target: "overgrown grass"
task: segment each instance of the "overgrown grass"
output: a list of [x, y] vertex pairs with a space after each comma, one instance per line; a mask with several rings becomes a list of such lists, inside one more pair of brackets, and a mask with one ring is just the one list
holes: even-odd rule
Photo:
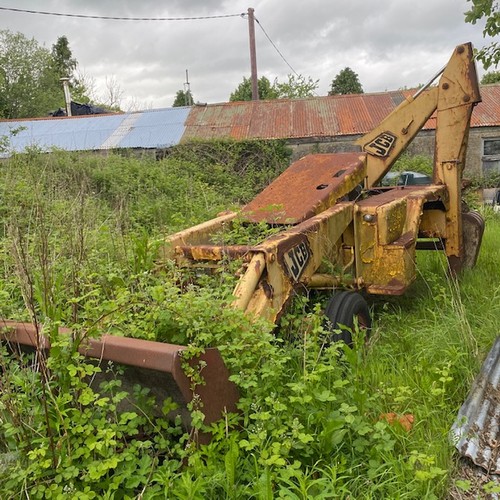
[[[206, 276], [187, 276], [174, 267], [157, 270], [153, 264], [161, 236], [205, 219], [251, 198], [287, 161], [280, 147], [253, 145], [253, 160], [241, 167], [234, 145], [210, 145], [211, 162], [202, 145], [176, 152], [160, 162], [111, 156], [106, 158], [68, 154], [19, 156], [0, 166], [2, 240], [1, 245], [0, 316], [39, 321], [53, 340], [52, 357], [35, 359], [1, 352], [0, 403], [1, 498], [261, 498], [370, 498], [444, 498], [452, 481], [456, 458], [447, 433], [500, 326], [500, 220], [490, 212], [478, 266], [457, 281], [448, 279], [442, 255], [418, 253], [419, 278], [404, 297], [373, 300], [375, 323], [372, 337], [367, 346], [359, 337], [353, 350], [326, 343], [320, 300], [299, 296], [277, 330], [264, 322], [253, 323], [228, 306], [234, 279], [230, 273], [219, 273], [205, 286]], [[209, 445], [193, 448], [180, 423], [165, 418], [175, 405], [167, 399], [162, 414], [153, 418], [154, 399], [140, 387], [125, 388], [115, 366], [95, 366], [80, 358], [71, 340], [55, 334], [60, 324], [74, 328], [76, 335], [106, 332], [190, 344], [193, 352], [205, 345], [218, 345], [241, 393], [240, 416], [231, 415], [211, 428], [214, 437]], [[108, 370], [108, 380], [101, 388], [88, 382]], [[122, 404], [132, 390], [137, 406], [123, 411]], [[198, 409], [192, 407], [196, 427], [204, 428]], [[197, 162], [198, 147], [204, 159], [200, 167]]]

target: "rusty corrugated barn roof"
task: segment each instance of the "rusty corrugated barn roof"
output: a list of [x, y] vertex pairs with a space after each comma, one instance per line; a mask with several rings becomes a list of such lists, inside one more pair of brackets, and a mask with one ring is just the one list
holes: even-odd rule
[[[303, 99], [233, 102], [194, 107], [186, 120], [186, 127], [182, 140], [222, 138], [245, 139], [286, 139], [354, 135], [367, 133], [374, 128], [409, 95], [413, 95], [414, 91], [403, 90], [390, 92], [339, 96], [315, 97]], [[482, 102], [474, 109], [471, 127], [500, 126], [500, 84], [481, 86]], [[435, 128], [435, 119], [431, 117], [424, 128], [431, 129]]]
[[485, 85], [480, 87], [480, 90], [482, 98], [482, 102], [476, 106], [473, 112], [471, 123], [471, 127], [477, 127], [500, 126], [500, 84], [492, 84], [490, 85]]

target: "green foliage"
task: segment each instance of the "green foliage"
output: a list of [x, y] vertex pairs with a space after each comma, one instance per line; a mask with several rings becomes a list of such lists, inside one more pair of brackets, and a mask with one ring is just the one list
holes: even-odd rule
[[167, 159], [172, 160], [179, 160], [192, 173], [193, 177], [212, 186], [222, 194], [230, 192], [234, 200], [245, 202], [249, 201], [281, 173], [288, 165], [291, 154], [284, 141], [278, 140], [271, 141], [261, 140], [236, 141], [230, 140], [219, 140], [206, 142], [194, 141], [176, 146], [167, 151]]
[[189, 90], [186, 91], [182, 90], [178, 90], [176, 94], [176, 96], [172, 105], [174, 107], [190, 106], [193, 105], [194, 101], [192, 94]]
[[66, 77], [70, 78], [73, 74], [77, 67], [77, 61], [72, 56], [72, 52], [69, 46], [68, 40], [66, 36], [60, 36], [52, 47], [51, 56], [52, 54], [54, 70], [56, 71], [59, 78]]
[[319, 80], [314, 81], [311, 77], [306, 78], [302, 75], [289, 74], [287, 82], [279, 82], [276, 79], [273, 85], [277, 94], [277, 98], [285, 98], [294, 99], [312, 97], [318, 87]]
[[[298, 75], [288, 74], [286, 82], [279, 82], [276, 78], [272, 84], [265, 76], [258, 79], [258, 91], [259, 99], [267, 100], [288, 98], [292, 99], [309, 97], [313, 96], [318, 86], [318, 80], [314, 81], [311, 77], [306, 78], [302, 75]], [[252, 84], [249, 78], [244, 77], [242, 82], [230, 96], [229, 101], [248, 101], [252, 100]]]
[[500, 71], [492, 71], [485, 73], [482, 78], [480, 83], [483, 85], [498, 83], [500, 83]]
[[[253, 321], [229, 305], [242, 262], [228, 261], [219, 270], [190, 271], [168, 264], [156, 267], [156, 257], [163, 235], [211, 217], [223, 208], [246, 201], [287, 164], [287, 152], [282, 143], [255, 141], [242, 146], [232, 142], [194, 143], [173, 148], [163, 160], [128, 158], [115, 154], [105, 157], [66, 153], [16, 155], [4, 163], [0, 172], [0, 298], [0, 317], [37, 321], [52, 341], [51, 357], [45, 358], [43, 350], [29, 354], [0, 349], [0, 498], [289, 498], [445, 498], [455, 458], [447, 434], [484, 356], [499, 329], [498, 279], [500, 234], [499, 218], [491, 213], [477, 270], [464, 274], [460, 285], [447, 279], [441, 255], [418, 254], [419, 277], [406, 296], [374, 299], [373, 338], [366, 344], [363, 332], [354, 330], [355, 348], [329, 344], [322, 311], [324, 295], [296, 296], [277, 329], [264, 321]], [[171, 400], [160, 401], [145, 387], [126, 385], [120, 366], [83, 359], [76, 349], [85, 336], [98, 336], [102, 332], [187, 345], [187, 359], [212, 346], [218, 347], [240, 392], [239, 412], [207, 427], [203, 421], [203, 408], [195, 403], [188, 408], [196, 430], [213, 434], [210, 444], [194, 448]], [[254, 234], [239, 220], [221, 236], [221, 242], [250, 243], [275, 231], [264, 225]], [[414, 425], [409, 430], [383, 416], [389, 414], [414, 416]], [[185, 367], [192, 384], [203, 381], [203, 366]], [[71, 326], [74, 336], [58, 335], [59, 325]], [[467, 483], [457, 478], [456, 485], [466, 489]]]
[[0, 116], [4, 118], [18, 118], [48, 115], [49, 111], [64, 103], [64, 98], [61, 89], [56, 87], [54, 77], [51, 71], [51, 59], [50, 52], [39, 44], [33, 39], [28, 39], [20, 33], [13, 33], [4, 29], [0, 34]]
[[[43, 370], [50, 374], [50, 378], [35, 375], [27, 366], [34, 361], [31, 357], [12, 359], [3, 352], [1, 361], [4, 372], [2, 393], [0, 400], [2, 407], [2, 428], [6, 435], [3, 445], [15, 448], [22, 453], [7, 471], [2, 471], [1, 484], [2, 497], [21, 495], [37, 498], [96, 498], [102, 495], [130, 495], [143, 488], [151, 482], [152, 471], [160, 460], [169, 460], [178, 467], [184, 454], [179, 438], [183, 433], [179, 422], [168, 422], [164, 415], [153, 422], [149, 416], [153, 411], [154, 400], [143, 393], [139, 386], [134, 387], [131, 393], [123, 390], [119, 375], [110, 364], [101, 375], [101, 368], [84, 361], [65, 340], [61, 339], [54, 347], [58, 353], [47, 360], [41, 360]], [[141, 407], [119, 412], [119, 407], [131, 396]], [[104, 380], [99, 384], [89, 382], [100, 377]], [[25, 411], [34, 401], [35, 406], [31, 412]], [[41, 411], [44, 405], [47, 413]], [[14, 397], [19, 390], [20, 396]]]
[[64, 96], [59, 77], [64, 76], [70, 77], [71, 88], [75, 93], [75, 97], [84, 98], [85, 87], [76, 80], [73, 74], [77, 63], [72, 57], [67, 38], [63, 36], [59, 38], [50, 51], [41, 45], [34, 39], [28, 39], [21, 33], [15, 33], [3, 29], [0, 33], [0, 118], [20, 118], [46, 116], [52, 111], [64, 105]]
[[393, 172], [412, 171], [428, 175], [432, 177], [433, 173], [433, 158], [423, 155], [415, 155], [403, 154], [396, 162], [391, 170]]
[[83, 82], [77, 78], [76, 73], [78, 64], [71, 51], [67, 37], [63, 35], [58, 38], [56, 42], [52, 47], [51, 55], [52, 57], [52, 65], [55, 79], [56, 78], [58, 82], [60, 78], [69, 78], [69, 83], [72, 99], [80, 103], [89, 102], [89, 98], [86, 95], [87, 90]]
[[362, 85], [359, 81], [358, 76], [351, 68], [347, 67], [338, 73], [332, 81], [330, 90], [327, 95], [336, 95], [359, 94], [363, 93]]
[[[252, 86], [251, 79], [243, 77], [243, 80], [231, 94], [229, 98], [230, 102], [239, 101], [248, 101], [252, 100]], [[276, 92], [269, 79], [263, 76], [258, 79], [257, 86], [259, 99], [263, 100], [270, 99], [276, 99], [277, 97]]]
[[[500, 5], [498, 0], [468, 0], [472, 4], [470, 10], [465, 12], [465, 21], [474, 25], [479, 21], [485, 20], [485, 25], [483, 31], [483, 38], [490, 37], [495, 39], [500, 32]], [[482, 62], [485, 69], [498, 64], [500, 61], [500, 44], [496, 41], [492, 41], [477, 52], [477, 58]]]
[[500, 173], [490, 173], [480, 177], [474, 176], [470, 179], [471, 181], [471, 187], [476, 189], [491, 188], [495, 188], [500, 187]]
[[257, 223], [247, 224], [243, 218], [237, 217], [232, 220], [229, 227], [224, 227], [221, 231], [214, 233], [211, 239], [214, 244], [223, 245], [255, 245], [274, 235], [279, 233], [282, 229], [278, 227], [274, 227], [268, 224], [264, 221]]

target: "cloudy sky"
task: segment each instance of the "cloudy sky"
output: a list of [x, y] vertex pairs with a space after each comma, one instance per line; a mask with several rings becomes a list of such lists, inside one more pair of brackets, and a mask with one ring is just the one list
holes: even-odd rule
[[[424, 83], [446, 63], [454, 47], [460, 43], [471, 40], [476, 47], [483, 46], [482, 25], [465, 24], [463, 14], [471, 4], [466, 0], [140, 0], [0, 0], [1, 7], [71, 14], [122, 17], [194, 17], [227, 15], [232, 17], [213, 19], [162, 21], [129, 21], [86, 19], [0, 11], [0, 29], [19, 31], [50, 48], [60, 35], [66, 35], [81, 71], [95, 83], [96, 93], [103, 95], [106, 79], [116, 81], [123, 92], [122, 109], [171, 107], [177, 91], [183, 88], [187, 68], [195, 101], [211, 103], [226, 101], [243, 78], [250, 75], [248, 20], [240, 15], [252, 7], [259, 22], [256, 26], [257, 66], [259, 76], [284, 81], [292, 71], [319, 81], [317, 95], [326, 95], [332, 80], [347, 65], [357, 73], [365, 92], [376, 92], [414, 86]], [[279, 50], [281, 56], [270, 42], [265, 32]]]

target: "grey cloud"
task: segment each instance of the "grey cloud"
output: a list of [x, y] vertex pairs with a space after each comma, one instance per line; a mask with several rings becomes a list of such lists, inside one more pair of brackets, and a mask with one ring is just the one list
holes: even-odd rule
[[[332, 79], [346, 65], [357, 71], [365, 91], [383, 91], [422, 83], [445, 63], [456, 44], [470, 40], [479, 46], [483, 43], [480, 26], [465, 25], [463, 13], [468, 7], [467, 0], [379, 0], [373, 3], [362, 0], [255, 0], [251, 2], [240, 0], [171, 0], [162, 3], [156, 0], [109, 2], [94, 0], [46, 0], [40, 8], [40, 2], [33, 0], [4, 0], [3, 5], [21, 8], [87, 14], [144, 17], [183, 17], [241, 13], [253, 6], [258, 20], [290, 64], [300, 74], [320, 80], [319, 94], [326, 94]], [[189, 70], [192, 90], [196, 99], [208, 102], [223, 102], [250, 71], [247, 20], [239, 17], [211, 20], [159, 22], [126, 22], [74, 19], [1, 12], [0, 28], [23, 32], [50, 47], [62, 33], [68, 37], [73, 53], [86, 73], [102, 83], [107, 75], [114, 75], [129, 98], [158, 107], [171, 105], [177, 90], [183, 88], [185, 69]], [[291, 71], [257, 25], [256, 30], [258, 71], [272, 80], [285, 78]]]

